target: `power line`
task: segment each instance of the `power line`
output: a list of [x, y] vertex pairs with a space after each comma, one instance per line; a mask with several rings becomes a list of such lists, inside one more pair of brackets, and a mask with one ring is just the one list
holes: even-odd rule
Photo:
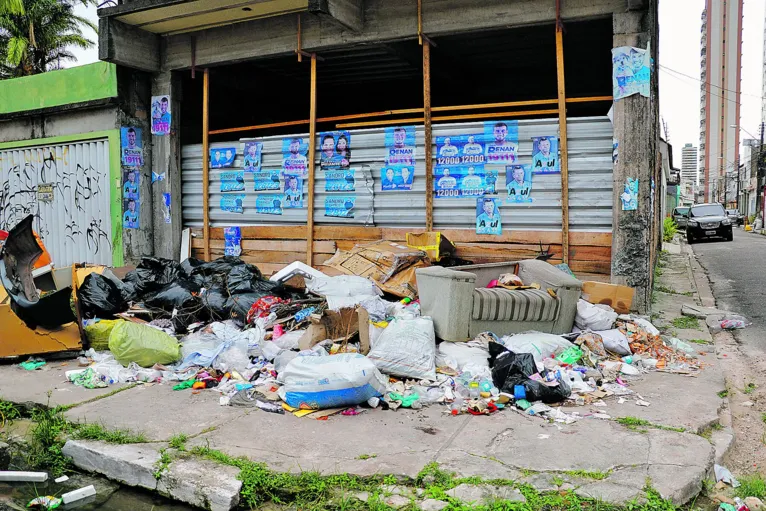
[[666, 66], [662, 66], [658, 65], [661, 70], [671, 71], [696, 81], [700, 83], [703, 83], [712, 87], [729, 92], [736, 93], [757, 98], [763, 100], [764, 98], [763, 96], [745, 93], [740, 90], [739, 92], [731, 89], [724, 88], [706, 81], [704, 82], [699, 78], [695, 77], [673, 69]]

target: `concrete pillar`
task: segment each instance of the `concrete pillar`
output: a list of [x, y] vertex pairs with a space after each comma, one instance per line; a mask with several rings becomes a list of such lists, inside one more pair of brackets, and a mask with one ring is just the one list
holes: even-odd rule
[[[613, 189], [612, 283], [630, 286], [636, 289], [633, 306], [639, 313], [646, 313], [650, 310], [653, 273], [653, 220], [651, 193], [652, 178], [657, 176], [658, 126], [658, 90], [657, 83], [658, 41], [657, 0], [649, 0], [639, 4], [636, 10], [613, 14], [613, 47], [628, 46], [644, 48], [650, 43], [654, 64], [651, 77], [651, 98], [635, 95], [615, 101], [613, 115], [614, 135], [618, 143], [618, 162], [614, 165]], [[639, 179], [638, 209], [634, 211], [623, 211], [620, 199], [627, 177]]]
[[[158, 257], [179, 260], [182, 226], [181, 203], [181, 149], [179, 128], [180, 124], [181, 97], [182, 91], [180, 75], [169, 71], [164, 71], [153, 75], [152, 86], [152, 96], [170, 95], [171, 115], [171, 133], [163, 136], [152, 135], [152, 166], [154, 174], [165, 178], [155, 180], [151, 186], [154, 233], [154, 254]], [[166, 222], [167, 216], [164, 194], [170, 193], [170, 222]]]

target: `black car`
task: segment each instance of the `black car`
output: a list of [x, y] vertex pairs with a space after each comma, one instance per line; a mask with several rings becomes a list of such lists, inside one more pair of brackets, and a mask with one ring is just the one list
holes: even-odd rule
[[711, 203], [709, 204], [700, 204], [692, 206], [689, 210], [686, 231], [687, 240], [690, 244], [700, 239], [711, 238], [723, 238], [727, 241], [733, 241], [732, 223], [722, 205], [717, 203]]

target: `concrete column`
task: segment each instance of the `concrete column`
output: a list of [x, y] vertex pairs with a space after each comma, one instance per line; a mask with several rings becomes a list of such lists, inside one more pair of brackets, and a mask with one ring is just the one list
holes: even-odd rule
[[[651, 180], [656, 174], [659, 129], [658, 124], [657, 51], [658, 43], [657, 0], [649, 0], [638, 5], [636, 10], [613, 14], [613, 47], [628, 46], [644, 48], [650, 43], [653, 59], [651, 98], [635, 95], [615, 101], [613, 114], [614, 135], [618, 143], [618, 161], [614, 166], [613, 187], [612, 283], [630, 286], [636, 289], [633, 306], [639, 313], [648, 313], [651, 306], [651, 296], [653, 273], [653, 222], [651, 194]], [[639, 179], [638, 209], [634, 211], [623, 211], [620, 199], [627, 177]]]
[[[164, 71], [153, 75], [152, 84], [152, 97], [169, 94], [172, 118], [170, 134], [162, 136], [152, 136], [153, 154], [152, 164], [153, 172], [158, 176], [164, 175], [164, 179], [154, 181], [151, 186], [154, 233], [154, 254], [158, 257], [179, 260], [182, 226], [181, 205], [181, 150], [179, 129], [182, 91], [180, 76], [170, 71]], [[167, 214], [164, 199], [165, 193], [170, 193], [170, 223], [165, 222]]]

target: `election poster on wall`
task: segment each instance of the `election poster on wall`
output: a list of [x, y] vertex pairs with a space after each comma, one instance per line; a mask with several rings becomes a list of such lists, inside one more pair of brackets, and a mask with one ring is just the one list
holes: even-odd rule
[[622, 211], [632, 211], [637, 210], [639, 182], [639, 179], [637, 178], [626, 177], [623, 190], [620, 196]]
[[504, 164], [515, 163], [518, 158], [518, 121], [489, 121], [484, 123], [484, 135], [486, 164]]
[[224, 255], [229, 256], [241, 256], [241, 227], [224, 227]]
[[532, 202], [531, 192], [532, 190], [532, 169], [531, 165], [510, 165], [506, 167], [506, 188], [508, 193], [506, 202], [513, 203], [519, 203]]
[[434, 190], [436, 198], [448, 198], [475, 197], [484, 195], [486, 190], [486, 186], [483, 166], [469, 166], [467, 167], [459, 166], [457, 167], [445, 167], [435, 169], [436, 174], [434, 177]]
[[303, 208], [303, 179], [294, 175], [286, 175], [284, 179], [284, 208]]
[[133, 167], [123, 168], [123, 179], [124, 183], [123, 188], [123, 200], [128, 200], [130, 199], [139, 200], [140, 173], [140, 169]]
[[381, 188], [384, 191], [399, 190], [411, 190], [414, 174], [414, 166], [398, 165], [387, 165], [381, 168]]
[[280, 171], [276, 170], [259, 170], [252, 173], [254, 180], [254, 191], [273, 190], [280, 190]]
[[320, 165], [322, 170], [343, 169], [349, 168], [350, 162], [351, 140], [351, 134], [347, 131], [320, 132]]
[[416, 146], [415, 145], [415, 126], [406, 126], [404, 127], [389, 127], [385, 129], [385, 141], [386, 153], [385, 162], [387, 166], [401, 165], [413, 167], [415, 163]]
[[121, 156], [122, 164], [129, 167], [139, 167], [143, 166], [144, 162], [142, 135], [142, 129], [131, 127], [121, 127]]
[[163, 216], [165, 224], [172, 224], [171, 211], [171, 203], [172, 201], [170, 192], [166, 192], [162, 194], [163, 196]]
[[128, 229], [139, 229], [139, 208], [140, 204], [138, 200], [134, 199], [130, 199], [125, 201], [123, 207], [124, 211], [123, 218], [123, 228]]
[[245, 172], [251, 173], [258, 172], [261, 167], [262, 142], [245, 142], [243, 152], [244, 156], [243, 163], [243, 168]]
[[220, 191], [224, 192], [241, 191], [245, 190], [244, 171], [227, 171], [225, 172], [221, 172], [220, 176], [221, 184]]
[[220, 200], [220, 208], [222, 211], [238, 213], [243, 213], [243, 207], [246, 195], [244, 194], [231, 194], [227, 195], [223, 195]]
[[166, 135], [170, 133], [171, 120], [170, 97], [169, 95], [163, 95], [159, 96], [152, 96], [151, 101], [152, 120], [151, 123], [151, 134], [161, 136]]
[[282, 138], [282, 171], [285, 175], [289, 174], [296, 175], [302, 178], [308, 178], [308, 161], [307, 157], [308, 149], [308, 143], [307, 139], [300, 137]]
[[232, 147], [228, 147], [226, 148], [213, 148], [209, 149], [210, 153], [210, 167], [214, 169], [218, 168], [231, 167], [236, 156], [236, 148]]
[[346, 191], [355, 191], [355, 169], [346, 169], [344, 170], [328, 170], [325, 174], [325, 191], [331, 192]]
[[613, 97], [616, 101], [634, 94], [639, 94], [646, 97], [650, 97], [651, 59], [650, 52], [646, 49], [625, 46], [612, 49], [612, 59]]
[[275, 194], [265, 194], [256, 196], [256, 212], [261, 214], [278, 215], [282, 215], [283, 209], [283, 196]]
[[325, 216], [329, 217], [350, 218], [354, 218], [354, 210], [356, 198], [355, 196], [328, 196], [325, 200]]
[[500, 212], [500, 199], [483, 197], [477, 198], [476, 209], [476, 233], [487, 235], [498, 235], [502, 234], [502, 224]]
[[544, 173], [560, 173], [559, 158], [559, 141], [557, 136], [532, 137], [533, 145], [532, 153], [533, 163], [533, 173], [543, 174]]
[[453, 136], [437, 137], [436, 167], [447, 167], [465, 165], [483, 165], [485, 162], [484, 147], [481, 142], [482, 135], [459, 135]]

